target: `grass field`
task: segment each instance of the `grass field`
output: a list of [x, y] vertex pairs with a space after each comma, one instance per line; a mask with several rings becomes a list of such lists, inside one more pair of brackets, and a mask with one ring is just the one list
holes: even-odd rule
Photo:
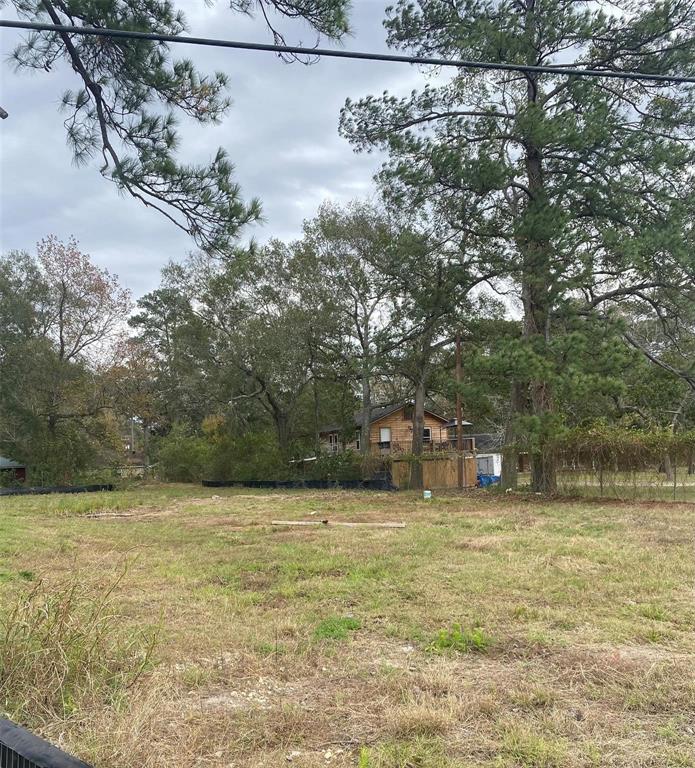
[[[429, 502], [409, 493], [230, 491], [181, 486], [154, 486], [108, 494], [0, 499], [0, 603], [5, 625], [0, 642], [0, 664], [15, 672], [13, 687], [6, 683], [0, 706], [98, 768], [324, 766], [370, 768], [572, 768], [595, 766], [682, 768], [695, 766], [695, 608], [693, 603], [695, 506], [648, 503], [563, 502], [473, 494], [436, 496]], [[99, 595], [113, 585], [106, 627], [118, 626], [122, 645], [109, 651], [110, 636], [75, 636], [69, 613], [89, 612], [74, 594]], [[55, 661], [54, 643], [67, 670], [82, 664], [89, 674], [55, 705], [40, 690], [47, 671], [36, 664]], [[407, 528], [271, 527], [271, 519], [322, 519], [347, 521], [405, 521]], [[154, 657], [139, 676], [123, 671], [139, 629], [158, 634]], [[30, 592], [49, 606], [50, 630], [43, 631], [46, 619], [10, 610]], [[54, 638], [70, 626], [73, 640], [61, 646]]]

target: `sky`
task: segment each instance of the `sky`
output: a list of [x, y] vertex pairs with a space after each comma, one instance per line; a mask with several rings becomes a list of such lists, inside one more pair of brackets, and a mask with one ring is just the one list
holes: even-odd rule
[[[179, 46], [172, 53], [191, 58], [201, 71], [225, 71], [230, 79], [231, 110], [220, 125], [202, 127], [182, 118], [180, 159], [202, 162], [223, 145], [236, 168], [235, 177], [246, 200], [257, 196], [262, 202], [264, 223], [247, 228], [244, 235], [263, 242], [274, 236], [286, 240], [300, 236], [303, 219], [312, 217], [324, 199], [340, 203], [375, 195], [373, 176], [383, 160], [378, 153], [356, 154], [347, 141], [338, 135], [339, 112], [346, 99], [389, 91], [401, 95], [422, 84], [425, 76], [417, 68], [403, 64], [324, 59], [312, 66], [282, 63], [274, 54]], [[72, 235], [96, 263], [117, 274], [136, 297], [157, 287], [160, 270], [168, 261], [182, 259], [195, 247], [191, 240], [160, 215], [118, 192], [115, 186], [100, 176], [96, 162], [79, 168], [72, 163], [58, 106], [63, 91], [79, 84], [67, 65], [52, 72], [16, 73], [6, 59], [22, 33], [4, 28], [0, 32], [0, 104], [10, 115], [0, 123], [0, 252], [34, 248], [36, 242], [51, 232], [64, 240]], [[198, 0], [184, 0], [176, 4], [186, 13], [190, 35], [270, 42], [270, 34], [262, 22], [231, 12], [225, 2], [210, 6]], [[381, 0], [354, 0], [351, 18], [353, 33], [340, 46], [351, 50], [387, 51], [383, 26], [385, 2]], [[315, 42], [307, 27], [295, 22], [285, 28], [288, 42]]]

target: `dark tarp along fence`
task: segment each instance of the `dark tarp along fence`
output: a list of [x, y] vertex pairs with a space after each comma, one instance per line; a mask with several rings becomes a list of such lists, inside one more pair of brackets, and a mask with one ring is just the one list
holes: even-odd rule
[[64, 494], [89, 492], [114, 491], [114, 484], [90, 484], [92, 485], [74, 486], [56, 486], [34, 487], [20, 487], [0, 488], [0, 496], [27, 495], [40, 495], [58, 493]]
[[201, 485], [212, 488], [237, 487], [265, 489], [323, 489], [370, 490], [396, 490], [389, 473], [385, 472], [376, 474], [373, 478], [366, 480], [274, 480], [203, 480]]
[[0, 719], [0, 768], [92, 768], [88, 764], [63, 752], [44, 740], [7, 720]]

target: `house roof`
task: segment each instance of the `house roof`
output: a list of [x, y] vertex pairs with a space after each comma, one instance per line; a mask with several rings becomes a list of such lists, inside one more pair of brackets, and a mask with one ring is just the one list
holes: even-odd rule
[[[454, 418], [447, 421], [447, 427], [453, 427], [457, 426], [457, 420], [458, 419]], [[472, 422], [466, 421], [467, 420], [462, 420], [462, 426], [472, 426]]]
[[[372, 408], [370, 423], [374, 423], [394, 413], [407, 406], [412, 406], [412, 403], [399, 403], [399, 404], [384, 406], [376, 406]], [[320, 433], [340, 431], [341, 425], [337, 423], [321, 426]], [[353, 423], [356, 428], [361, 426], [362, 416], [361, 410], [354, 412], [353, 419]], [[447, 422], [446, 418], [426, 408], [425, 412], [443, 422]]]
[[0, 456], [0, 470], [7, 469], [14, 469], [25, 468], [25, 465], [8, 458]]

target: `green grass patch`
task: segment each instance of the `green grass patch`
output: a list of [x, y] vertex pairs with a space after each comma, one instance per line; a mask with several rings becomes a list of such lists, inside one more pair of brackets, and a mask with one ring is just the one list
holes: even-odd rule
[[474, 626], [469, 629], [463, 628], [461, 624], [455, 624], [449, 629], [443, 629], [438, 632], [434, 640], [427, 646], [427, 650], [433, 652], [453, 651], [461, 653], [477, 652], [481, 653], [487, 651], [491, 643], [491, 639], [480, 626]]
[[361, 622], [353, 617], [336, 617], [325, 618], [316, 625], [314, 632], [314, 638], [320, 640], [343, 640], [347, 638], [351, 632], [355, 631], [361, 628]]

